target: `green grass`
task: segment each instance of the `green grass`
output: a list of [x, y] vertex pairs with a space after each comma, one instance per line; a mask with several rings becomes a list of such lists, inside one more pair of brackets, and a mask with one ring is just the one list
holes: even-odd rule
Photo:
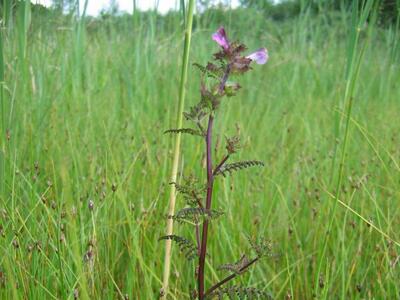
[[[165, 232], [173, 142], [163, 131], [174, 126], [183, 48], [183, 28], [177, 16], [169, 25], [156, 16], [82, 23], [71, 20], [41, 19], [22, 10], [15, 17], [15, 25], [2, 30], [0, 69], [1, 86], [0, 193], [0, 299], [73, 299], [76, 287], [81, 298], [112, 299], [128, 294], [131, 299], [154, 299], [161, 287], [165, 243], [157, 241]], [[265, 260], [236, 281], [268, 290], [279, 300], [290, 294], [296, 299], [394, 299], [399, 297], [399, 233], [400, 125], [398, 119], [400, 107], [398, 29], [375, 27], [372, 21], [356, 30], [361, 16], [344, 12], [313, 16], [306, 12], [297, 19], [278, 24], [245, 11], [226, 12], [224, 16], [228, 34], [245, 42], [251, 49], [265, 45], [270, 51], [270, 61], [240, 80], [243, 88], [239, 96], [227, 101], [216, 118], [216, 130], [222, 142], [224, 133], [234, 133], [236, 124], [244, 138], [244, 149], [236, 159], [261, 159], [267, 164], [263, 170], [247, 171], [217, 181], [214, 206], [227, 212], [218, 225], [211, 225], [207, 286], [226, 275], [216, 270], [217, 265], [237, 260], [248, 248], [246, 236], [264, 236], [273, 240], [278, 257]], [[191, 61], [205, 64], [217, 47], [209, 36], [221, 23], [211, 17], [197, 21], [192, 36]], [[184, 299], [195, 282], [191, 267], [180, 255], [174, 247], [170, 287], [171, 299]], [[179, 172], [204, 174], [205, 170], [199, 162], [205, 146], [199, 139], [184, 136], [182, 142], [182, 158]], [[199, 95], [199, 75], [194, 68], [189, 68], [186, 107], [197, 102]], [[192, 228], [180, 226], [175, 229], [192, 235]], [[351, 98], [353, 106], [349, 120], [347, 107]], [[347, 146], [343, 146], [348, 121]], [[94, 202], [93, 210], [88, 209], [90, 199]], [[217, 157], [224, 152], [221, 144]], [[184, 203], [178, 198], [178, 208]]]

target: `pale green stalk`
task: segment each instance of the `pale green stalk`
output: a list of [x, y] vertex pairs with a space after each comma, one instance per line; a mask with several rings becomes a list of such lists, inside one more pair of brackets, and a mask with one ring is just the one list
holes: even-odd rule
[[[1, 128], [0, 129], [0, 133], [3, 137], [6, 136], [5, 121], [5, 103], [3, 87], [4, 85], [4, 67], [3, 42], [4, 38], [2, 29], [0, 29], [0, 111], [1, 109], [0, 116], [1, 117], [0, 124]], [[5, 144], [4, 139], [0, 139], [0, 182], [5, 182]], [[4, 195], [5, 186], [2, 183], [0, 190], [0, 200]]]
[[[183, 57], [180, 82], [176, 128], [181, 128], [183, 120], [183, 112], [185, 96], [189, 60], [190, 46], [192, 27], [193, 20], [194, 0], [189, 0], [189, 4], [185, 31], [185, 37]], [[164, 269], [163, 276], [163, 285], [160, 293], [163, 300], [167, 298], [171, 263], [171, 252], [172, 240], [166, 240], [165, 245]], [[180, 154], [181, 134], [179, 133], [175, 137], [174, 155], [171, 173], [170, 182], [176, 182]], [[176, 194], [176, 190], [175, 185], [171, 184], [170, 187], [170, 193], [168, 215], [169, 216], [173, 215], [175, 210]], [[168, 217], [167, 224], [166, 235], [171, 235], [173, 232], [173, 219]]]

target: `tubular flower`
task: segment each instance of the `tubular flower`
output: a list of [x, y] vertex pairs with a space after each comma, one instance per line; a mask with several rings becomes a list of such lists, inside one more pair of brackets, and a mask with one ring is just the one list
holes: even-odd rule
[[230, 44], [228, 39], [226, 35], [225, 29], [222, 27], [221, 27], [212, 35], [212, 39], [217, 42], [220, 46], [226, 50], [227, 50], [230, 48]]

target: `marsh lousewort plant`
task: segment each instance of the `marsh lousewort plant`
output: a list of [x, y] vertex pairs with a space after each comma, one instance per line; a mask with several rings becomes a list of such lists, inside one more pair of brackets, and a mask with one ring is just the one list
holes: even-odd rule
[[195, 226], [195, 241], [176, 235], [168, 235], [161, 238], [176, 242], [187, 259], [192, 260], [197, 259], [198, 263], [194, 272], [197, 279], [197, 288], [191, 291], [191, 299], [210, 299], [214, 298], [223, 299], [226, 295], [231, 299], [236, 296], [240, 299], [249, 298], [253, 299], [258, 298], [263, 299], [270, 298], [269, 294], [259, 289], [239, 286], [229, 286], [229, 282], [237, 276], [243, 273], [262, 257], [270, 253], [270, 243], [265, 240], [255, 241], [250, 239], [250, 245], [254, 252], [254, 256], [243, 255], [237, 262], [220, 266], [220, 270], [230, 272], [228, 276], [206, 289], [205, 284], [205, 265], [207, 254], [208, 235], [210, 222], [223, 214], [222, 212], [212, 209], [213, 191], [214, 181], [220, 176], [224, 177], [236, 171], [255, 166], [263, 166], [262, 162], [257, 160], [230, 162], [231, 158], [240, 148], [240, 138], [236, 136], [226, 138], [226, 153], [218, 163], [214, 162], [212, 155], [212, 143], [214, 119], [222, 101], [227, 97], [235, 96], [240, 87], [238, 83], [229, 80], [233, 77], [251, 71], [251, 63], [264, 64], [268, 61], [268, 54], [266, 49], [262, 48], [246, 56], [246, 46], [238, 42], [230, 42], [223, 27], [212, 35], [212, 39], [218, 43], [221, 48], [219, 52], [215, 53], [213, 62], [209, 62], [206, 66], [195, 64], [201, 72], [200, 102], [184, 113], [186, 120], [192, 123], [191, 127], [166, 130], [166, 133], [183, 133], [201, 137], [205, 142], [207, 178], [206, 183], [202, 184], [200, 180], [193, 176], [184, 177], [182, 183], [173, 182], [178, 192], [186, 202], [186, 206], [174, 215], [169, 217], [181, 223], [189, 223]]

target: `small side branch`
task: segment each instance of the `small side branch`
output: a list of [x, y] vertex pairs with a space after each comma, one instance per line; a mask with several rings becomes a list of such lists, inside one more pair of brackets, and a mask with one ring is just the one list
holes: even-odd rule
[[239, 273], [233, 273], [222, 280], [213, 286], [205, 292], [204, 297], [206, 297], [208, 296], [223, 285], [233, 279], [238, 275], [243, 272], [248, 268], [259, 260], [259, 257], [255, 257], [257, 258], [252, 259], [249, 263], [242, 267], [239, 271]]
[[224, 164], [229, 158], [230, 155], [228, 153], [217, 166], [214, 170], [213, 172], [213, 176], [214, 175], [219, 172], [221, 168]]

